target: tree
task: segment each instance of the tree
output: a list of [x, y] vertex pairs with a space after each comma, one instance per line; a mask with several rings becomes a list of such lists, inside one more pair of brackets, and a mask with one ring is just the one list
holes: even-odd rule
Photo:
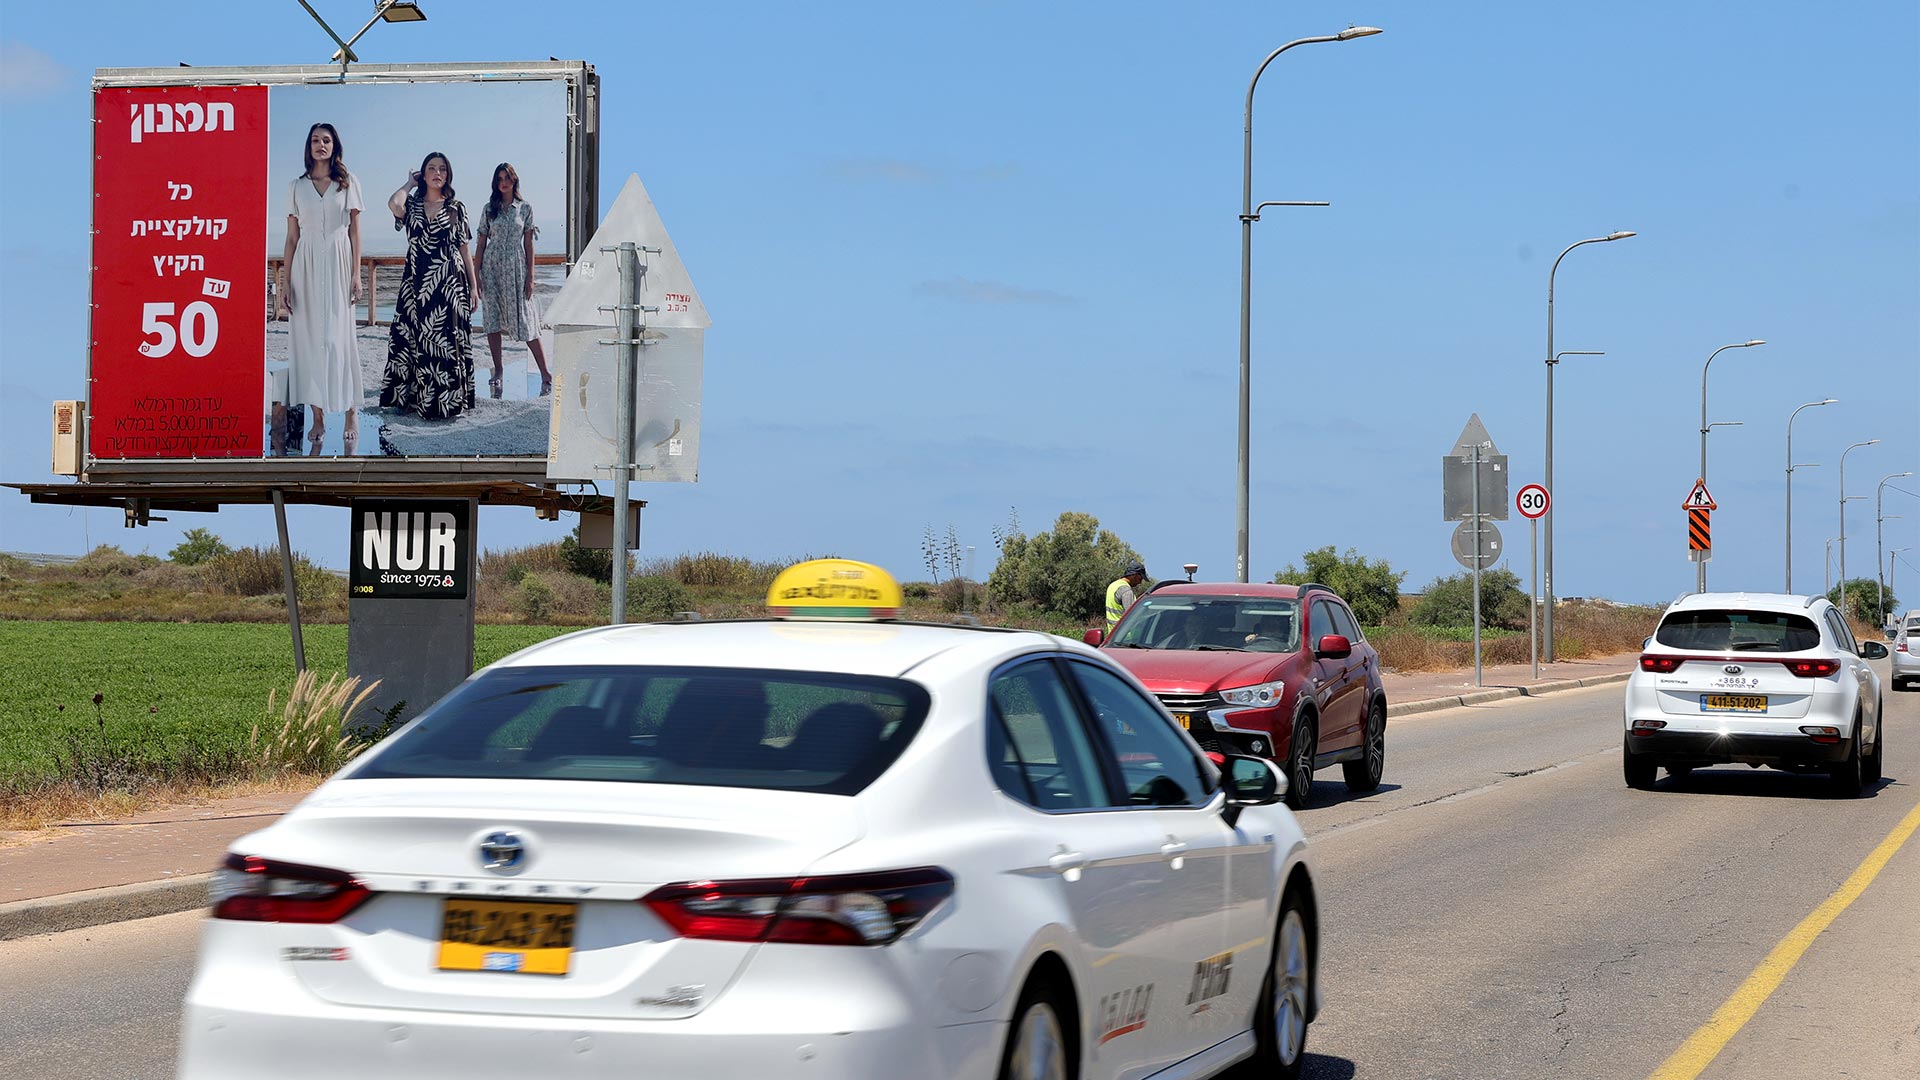
[[1350, 547], [1344, 555], [1337, 555], [1333, 545], [1303, 553], [1304, 570], [1290, 564], [1274, 576], [1275, 583], [1298, 585], [1313, 582], [1327, 585], [1346, 601], [1363, 626], [1379, 626], [1399, 607], [1399, 590], [1406, 572], [1394, 572], [1385, 560], [1369, 560]]
[[1837, 584], [1826, 596], [1851, 621], [1877, 628], [1886, 625], [1888, 615], [1899, 609], [1897, 598], [1890, 588], [1885, 593], [1883, 602], [1880, 597], [1879, 584], [1875, 579], [1862, 577], [1845, 580], [1845, 606], [1841, 605], [1841, 587]]
[[170, 551], [169, 558], [180, 565], [199, 565], [219, 556], [230, 553], [231, 549], [216, 535], [207, 529], [196, 527], [186, 530], [182, 542]]
[[[1471, 571], [1436, 579], [1428, 585], [1408, 617], [1413, 624], [1440, 627], [1471, 627], [1473, 620], [1473, 588]], [[1481, 572], [1481, 613], [1483, 626], [1515, 630], [1527, 628], [1529, 612], [1529, 600], [1513, 571], [1502, 568]]]
[[1029, 538], [1012, 526], [994, 534], [1002, 556], [988, 579], [989, 596], [996, 602], [1025, 605], [1079, 620], [1090, 619], [1104, 611], [1106, 587], [1128, 562], [1141, 559], [1135, 550], [1110, 531], [1100, 529], [1098, 519], [1089, 514], [1068, 511], [1059, 516], [1051, 533], [1042, 531]]

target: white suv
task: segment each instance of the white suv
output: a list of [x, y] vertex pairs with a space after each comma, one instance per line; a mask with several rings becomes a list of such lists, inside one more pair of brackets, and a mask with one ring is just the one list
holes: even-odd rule
[[1891, 668], [1891, 682], [1894, 689], [1900, 691], [1915, 689], [1915, 684], [1920, 682], [1920, 609], [1914, 609], [1905, 614], [1896, 633]]
[[1624, 776], [1629, 787], [1651, 789], [1661, 766], [1678, 779], [1700, 766], [1734, 763], [1829, 774], [1834, 794], [1851, 797], [1880, 780], [1883, 742], [1880, 680], [1865, 661], [1889, 655], [1881, 642], [1858, 643], [1833, 604], [1824, 598], [1777, 594], [1707, 593], [1685, 595], [1668, 608], [1627, 684], [1624, 706]]

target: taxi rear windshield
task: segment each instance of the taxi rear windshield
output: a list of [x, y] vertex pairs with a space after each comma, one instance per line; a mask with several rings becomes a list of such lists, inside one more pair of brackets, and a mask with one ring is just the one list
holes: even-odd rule
[[418, 720], [378, 747], [350, 774], [351, 778], [477, 778], [578, 780], [753, 788], [850, 795], [860, 792], [893, 763], [918, 731], [930, 706], [927, 692], [917, 684], [891, 678], [771, 670], [624, 666], [503, 668], [464, 684]]
[[1710, 652], [1796, 652], [1816, 648], [1820, 642], [1819, 631], [1811, 618], [1799, 614], [1757, 611], [1699, 609], [1669, 613], [1657, 629], [1656, 641], [1672, 648]]

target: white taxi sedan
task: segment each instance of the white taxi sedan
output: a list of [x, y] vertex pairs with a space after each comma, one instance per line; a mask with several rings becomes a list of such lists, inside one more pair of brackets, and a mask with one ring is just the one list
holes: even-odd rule
[[[1282, 778], [1262, 759], [1227, 758], [1223, 774], [1136, 683], [1092, 649], [1048, 634], [956, 625], [773, 620], [606, 627], [557, 638], [492, 665], [330, 781], [273, 826], [237, 841], [220, 874], [184, 1016], [178, 1074], [185, 1078], [492, 1077], [825, 1078], [1205, 1076], [1252, 1057], [1272, 1076], [1295, 1076], [1318, 995], [1316, 902], [1301, 830], [1279, 799]], [[877, 568], [835, 560], [790, 568], [769, 604], [846, 616], [898, 594]]]

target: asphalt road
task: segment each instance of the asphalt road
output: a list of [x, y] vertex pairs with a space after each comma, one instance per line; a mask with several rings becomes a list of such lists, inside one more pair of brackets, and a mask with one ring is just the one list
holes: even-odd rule
[[[1386, 783], [1372, 796], [1351, 799], [1330, 769], [1302, 817], [1315, 846], [1322, 889], [1326, 1009], [1308, 1037], [1310, 1079], [1652, 1078], [1729, 999], [1753, 1011], [1724, 1041], [1670, 1064], [1660, 1080], [1899, 1078], [1920, 1075], [1920, 837], [1893, 851], [1876, 878], [1815, 937], [1802, 927], [1920, 802], [1920, 694], [1888, 694], [1887, 781], [1863, 800], [1828, 799], [1819, 779], [1735, 766], [1700, 772], [1684, 785], [1632, 792], [1620, 780], [1618, 685], [1408, 717], [1390, 724]], [[170, 1077], [178, 1006], [189, 975], [200, 915], [189, 913], [0, 944], [0, 1072], [11, 1077], [135, 1079]], [[1775, 987], [1741, 988], [1777, 945], [1810, 942]]]

